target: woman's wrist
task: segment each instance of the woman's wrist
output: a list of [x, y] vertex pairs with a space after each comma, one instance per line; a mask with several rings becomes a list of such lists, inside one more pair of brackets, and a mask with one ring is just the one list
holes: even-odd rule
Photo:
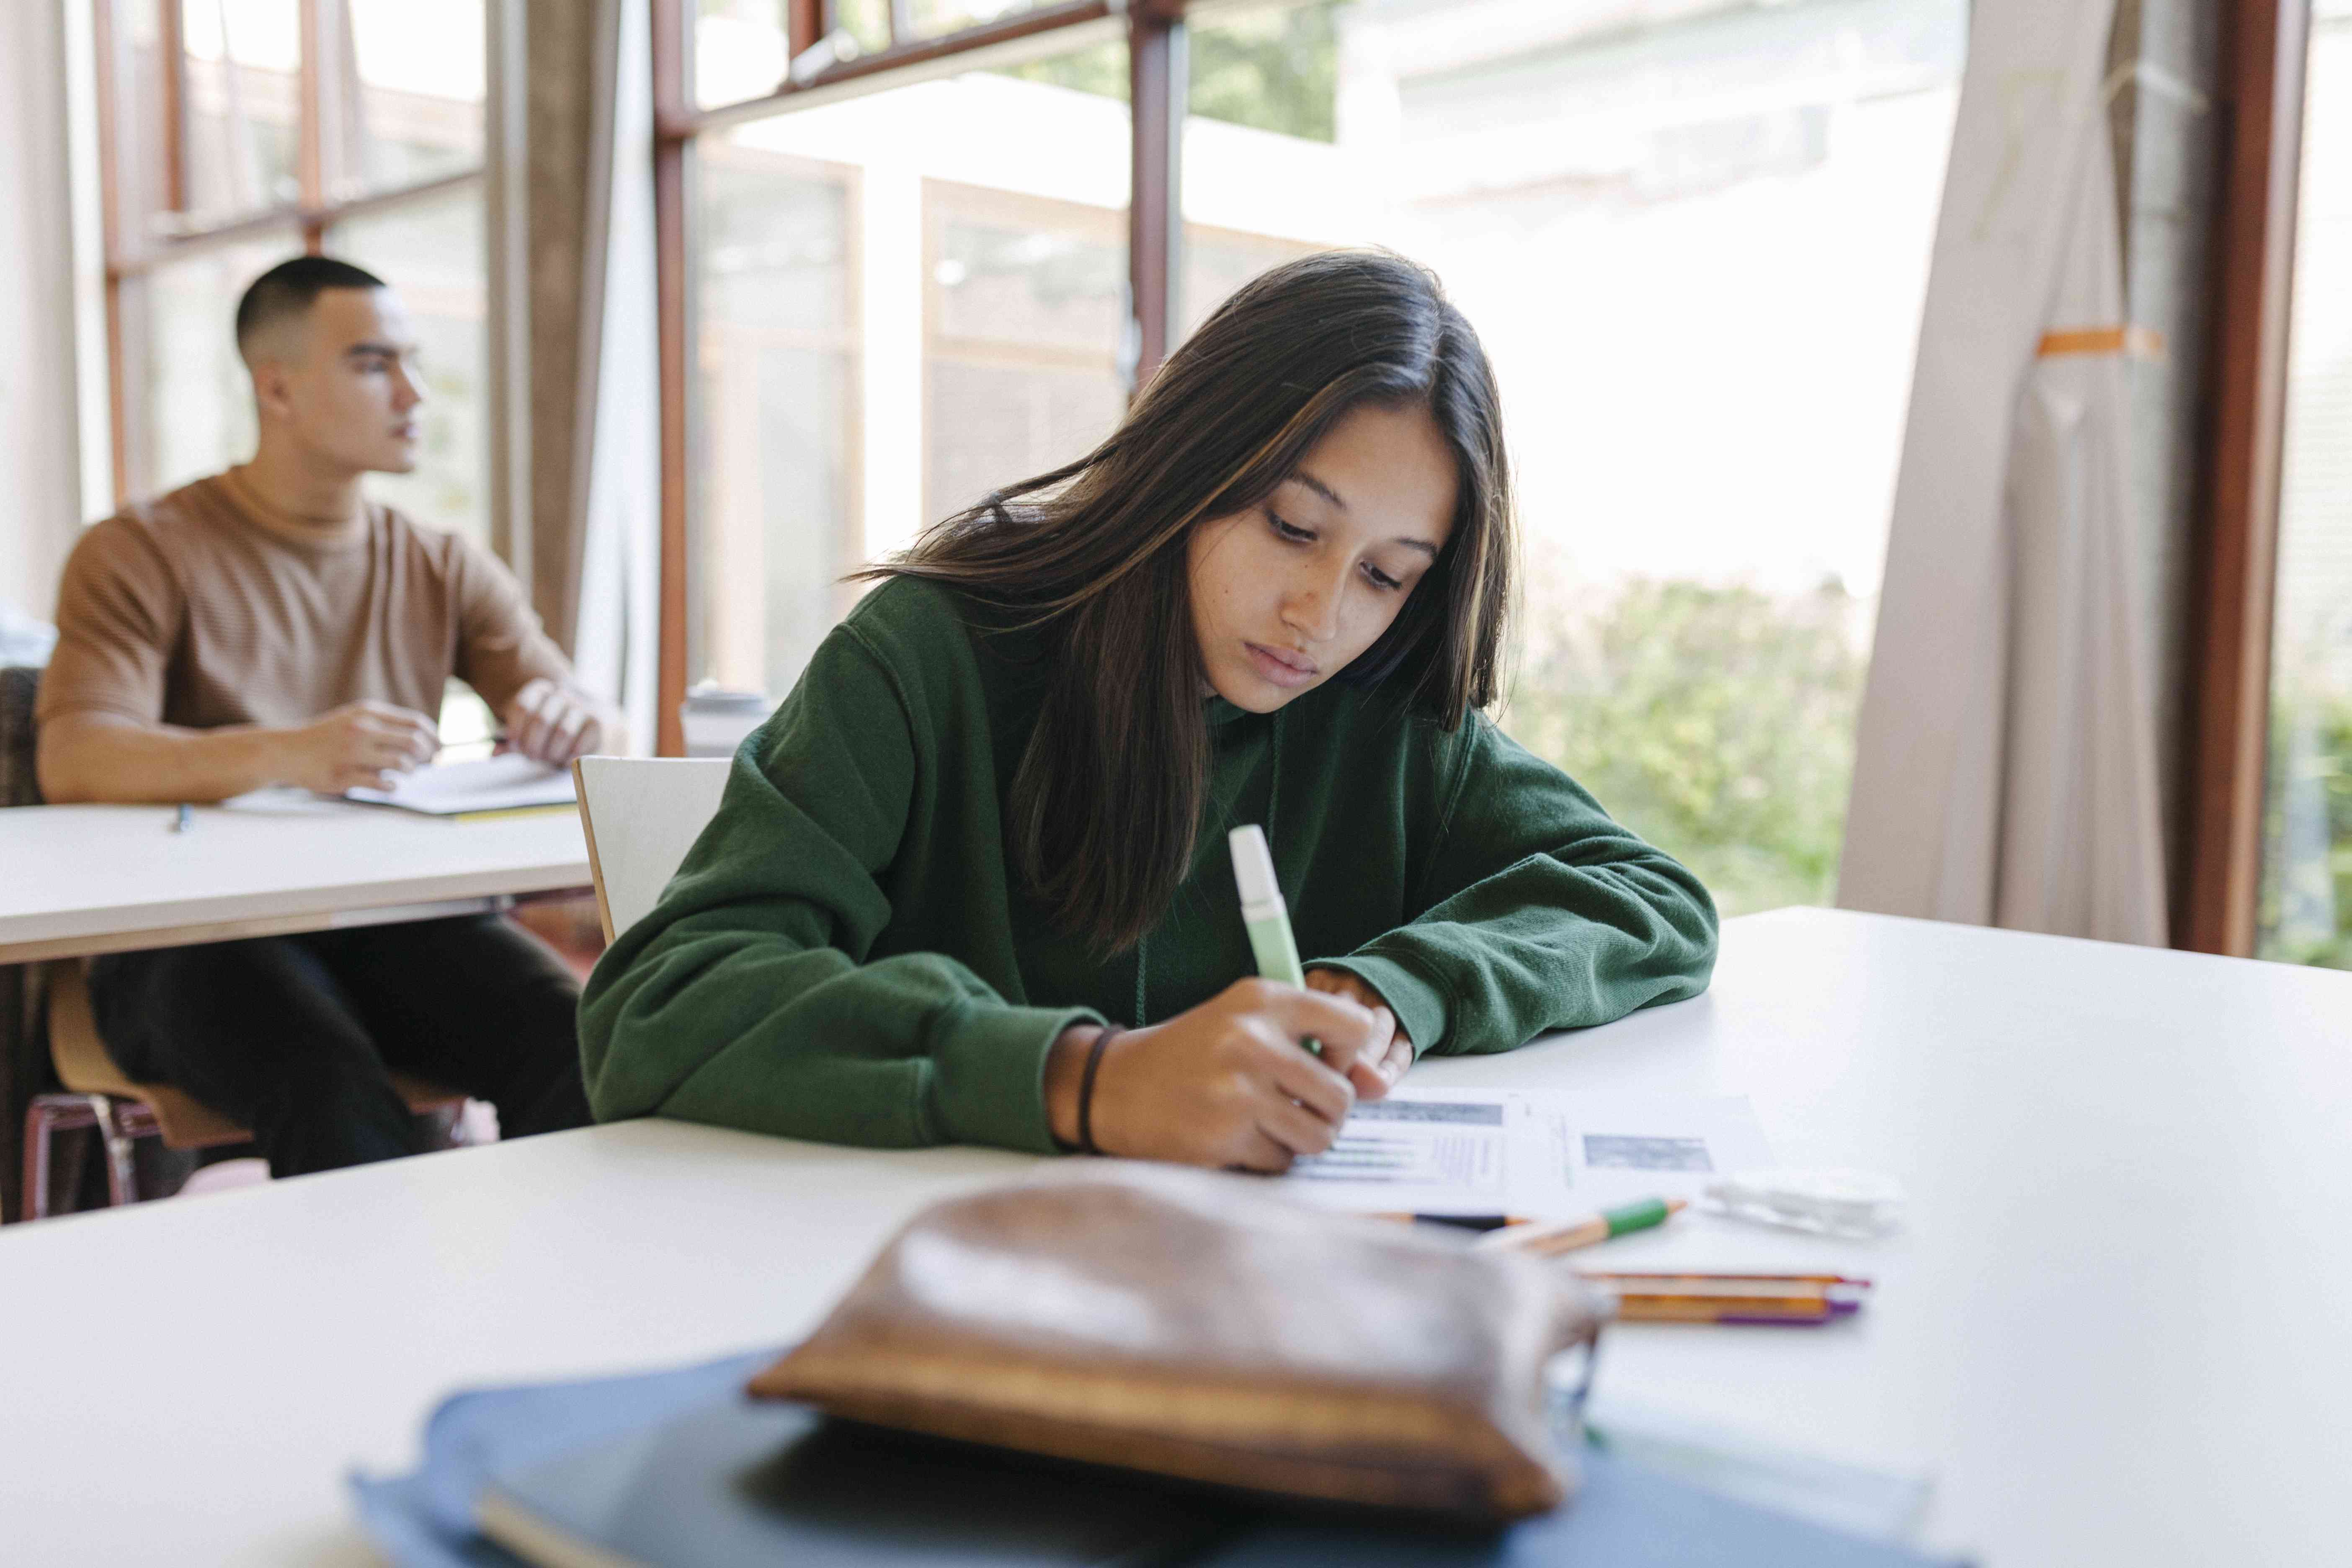
[[1049, 1048], [1044, 1073], [1044, 1091], [1050, 1132], [1056, 1142], [1071, 1150], [1079, 1147], [1081, 1096], [1087, 1061], [1101, 1029], [1094, 1025], [1079, 1025], [1064, 1029]]
[[[1404, 1028], [1402, 1016], [1379, 989], [1350, 970], [1328, 964], [1308, 966], [1306, 971], [1309, 988], [1344, 995], [1369, 1008], [1386, 1008], [1395, 1022], [1396, 1035], [1411, 1043]], [[1313, 983], [1318, 975], [1324, 977], [1325, 984], [1318, 985]]]

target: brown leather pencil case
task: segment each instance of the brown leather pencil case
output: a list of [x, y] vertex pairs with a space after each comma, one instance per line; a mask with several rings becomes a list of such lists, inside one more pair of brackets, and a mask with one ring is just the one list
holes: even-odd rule
[[1575, 1480], [1547, 1424], [1545, 1369], [1555, 1353], [1596, 1341], [1604, 1309], [1569, 1274], [1510, 1254], [1471, 1251], [1454, 1238], [1294, 1205], [1265, 1180], [1131, 1162], [1091, 1161], [939, 1204], [910, 1220], [813, 1335], [751, 1382], [751, 1391], [881, 1426], [1276, 1494], [1507, 1520], [1559, 1505]]

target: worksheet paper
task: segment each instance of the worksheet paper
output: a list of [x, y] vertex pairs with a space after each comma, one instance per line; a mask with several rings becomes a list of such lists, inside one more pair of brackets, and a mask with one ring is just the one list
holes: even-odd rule
[[1652, 1196], [1696, 1198], [1719, 1173], [1769, 1165], [1769, 1148], [1746, 1097], [1641, 1097], [1583, 1095], [1565, 1091], [1432, 1089], [1399, 1092], [1356, 1107], [1328, 1152], [1297, 1161], [1284, 1180], [1297, 1199], [1341, 1210], [1440, 1214], [1510, 1214], [1537, 1218], [1565, 1218]]
[[353, 789], [346, 792], [348, 798], [367, 804], [394, 806], [427, 815], [447, 816], [573, 804], [576, 795], [571, 771], [549, 766], [516, 752], [479, 760], [435, 764], [398, 775], [390, 790]]

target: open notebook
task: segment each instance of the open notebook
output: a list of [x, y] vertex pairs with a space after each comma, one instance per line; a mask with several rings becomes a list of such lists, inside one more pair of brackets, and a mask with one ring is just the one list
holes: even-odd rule
[[573, 809], [576, 795], [572, 773], [567, 769], [551, 767], [518, 753], [510, 752], [479, 760], [430, 765], [399, 776], [390, 790], [352, 789], [346, 794], [348, 799], [454, 820]]

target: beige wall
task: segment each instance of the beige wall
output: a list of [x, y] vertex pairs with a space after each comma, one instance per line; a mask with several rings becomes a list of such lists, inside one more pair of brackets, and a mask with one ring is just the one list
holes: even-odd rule
[[58, 573], [78, 530], [80, 513], [76, 399], [73, 279], [62, 5], [54, 0], [18, 0], [0, 6], [0, 603], [47, 620], [52, 611]]

